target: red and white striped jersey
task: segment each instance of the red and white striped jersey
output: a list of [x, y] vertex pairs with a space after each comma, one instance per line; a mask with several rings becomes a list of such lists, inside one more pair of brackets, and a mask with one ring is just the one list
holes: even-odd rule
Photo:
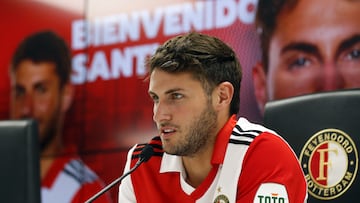
[[[84, 202], [103, 188], [103, 184], [96, 174], [82, 162], [79, 158], [71, 157], [58, 157], [53, 163], [48, 172], [42, 181], [41, 192], [42, 203], [82, 203]], [[97, 202], [102, 202], [107, 203], [111, 202], [109, 196], [104, 195], [98, 198]]]
[[[159, 137], [154, 138], [148, 143], [154, 147], [154, 155], [148, 162], [144, 163], [128, 177], [124, 179], [119, 188], [119, 203], [135, 202], [140, 203], [150, 202], [163, 203], [175, 203], [194, 202], [198, 203], [227, 202], [256, 202], [260, 203], [273, 202], [281, 202], [302, 203], [307, 201], [307, 190], [305, 178], [295, 153], [283, 139], [274, 132], [260, 125], [254, 124], [241, 117], [237, 122], [234, 115], [222, 129], [217, 137], [211, 161], [212, 169], [202, 183], [196, 189], [186, 183], [186, 173], [181, 161], [181, 157], [167, 154], [162, 149], [162, 144]], [[129, 171], [135, 164], [141, 151], [145, 144], [133, 146], [129, 153], [124, 172]]]

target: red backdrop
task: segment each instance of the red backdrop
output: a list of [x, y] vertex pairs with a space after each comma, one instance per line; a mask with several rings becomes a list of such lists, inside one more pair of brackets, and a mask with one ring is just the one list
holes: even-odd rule
[[[147, 84], [144, 80], [144, 73], [143, 60], [157, 45], [174, 36], [193, 30], [219, 37], [235, 49], [243, 67], [243, 77], [241, 99], [241, 109], [239, 114], [257, 122], [261, 121], [254, 97], [250, 73], [252, 66], [260, 59], [259, 44], [253, 23], [255, 9], [254, 0], [214, 1], [197, 1], [187, 0], [167, 1], [161, 0], [155, 1], [133, 0], [131, 5], [126, 1], [109, 1], [91, 0], [61, 1], [57, 3], [50, 1], [2, 0], [0, 4], [0, 25], [2, 29], [1, 39], [0, 78], [0, 119], [9, 119], [9, 83], [8, 68], [11, 57], [18, 43], [26, 36], [37, 31], [47, 29], [55, 31], [67, 41], [72, 50], [73, 58], [73, 72], [72, 80], [76, 87], [76, 93], [75, 100], [66, 118], [64, 138], [67, 144], [76, 144], [79, 154], [85, 161], [105, 182], [109, 183], [122, 174], [127, 151], [134, 143], [148, 141], [156, 133], [152, 120], [152, 104], [147, 94]], [[117, 188], [110, 191], [116, 203]]]

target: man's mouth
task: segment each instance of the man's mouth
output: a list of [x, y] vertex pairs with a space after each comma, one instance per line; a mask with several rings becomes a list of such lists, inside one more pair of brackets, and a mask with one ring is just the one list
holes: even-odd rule
[[173, 135], [176, 131], [176, 128], [175, 127], [163, 126], [165, 127], [161, 127], [160, 130], [160, 135], [166, 137]]

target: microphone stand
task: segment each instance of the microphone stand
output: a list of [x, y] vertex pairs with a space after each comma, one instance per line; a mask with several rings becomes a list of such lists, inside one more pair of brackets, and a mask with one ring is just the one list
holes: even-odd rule
[[115, 180], [104, 188], [89, 199], [84, 203], [90, 203], [92, 202], [115, 185], [138, 168], [142, 163], [148, 161], [152, 155], [153, 153], [153, 147], [150, 145], [146, 145], [143, 149], [139, 156], [140, 157], [138, 161], [136, 163], [133, 168], [132, 168], [127, 172]]

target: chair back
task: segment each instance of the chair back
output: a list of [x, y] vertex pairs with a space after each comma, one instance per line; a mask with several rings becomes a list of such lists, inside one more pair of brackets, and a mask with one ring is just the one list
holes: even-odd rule
[[298, 157], [307, 180], [309, 194], [308, 203], [323, 202], [334, 202], [338, 203], [351, 202], [355, 200], [360, 200], [359, 154], [360, 146], [360, 89], [345, 90], [310, 94], [274, 101], [268, 102], [265, 107], [264, 118], [264, 125], [280, 134], [290, 145], [294, 150]]

